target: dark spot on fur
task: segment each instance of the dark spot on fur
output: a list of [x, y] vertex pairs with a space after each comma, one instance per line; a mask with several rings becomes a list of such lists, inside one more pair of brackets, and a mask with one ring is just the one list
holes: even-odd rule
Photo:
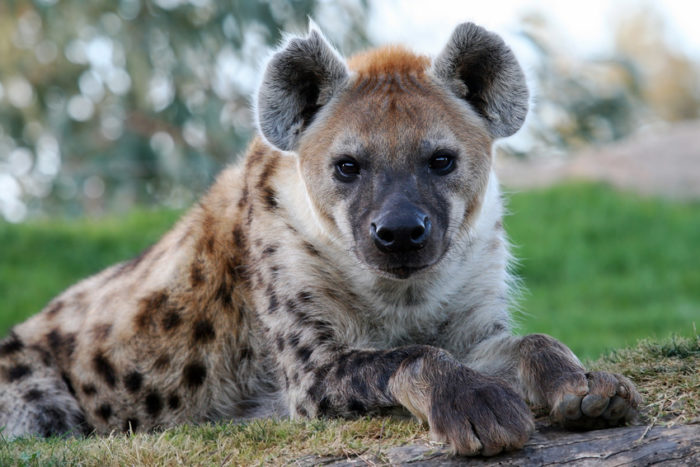
[[355, 398], [351, 398], [348, 403], [348, 411], [360, 414], [366, 412], [366, 408], [364, 404], [362, 402]]
[[71, 356], [75, 348], [75, 335], [73, 334], [61, 335], [57, 329], [52, 329], [46, 336], [49, 347], [53, 352], [56, 355], [63, 357], [67, 357]]
[[193, 338], [195, 342], [209, 342], [215, 338], [215, 330], [210, 321], [206, 319], [203, 319], [196, 322], [193, 329]]
[[154, 368], [158, 370], [163, 370], [168, 367], [168, 366], [170, 362], [170, 356], [166, 355], [162, 355], [156, 359], [153, 365]]
[[65, 372], [61, 372], [61, 378], [62, 380], [65, 384], [68, 390], [71, 395], [75, 396], [76, 393], [74, 387], [70, 378]]
[[93, 358], [93, 366], [95, 370], [105, 381], [110, 387], [114, 388], [116, 384], [116, 374], [114, 368], [109, 360], [101, 353], [97, 353]]
[[181, 323], [181, 318], [179, 313], [175, 310], [169, 310], [165, 312], [165, 313], [162, 319], [162, 325], [164, 330], [170, 331], [178, 327]]
[[312, 353], [312, 349], [307, 346], [302, 346], [298, 348], [297, 347], [296, 353], [298, 358], [304, 363], [308, 361]]
[[170, 409], [175, 410], [180, 407], [180, 399], [178, 395], [176, 394], [171, 394], [168, 398], [167, 404]]
[[233, 302], [232, 296], [233, 290], [233, 286], [224, 279], [220, 284], [216, 292], [216, 298], [226, 307], [230, 307]]
[[501, 219], [500, 219], [496, 221], [494, 225], [494, 229], [499, 230], [503, 230], [503, 224]]
[[267, 245], [262, 251], [262, 257], [268, 257], [272, 255], [277, 251], [278, 247], [278, 246], [274, 244], [272, 245]]
[[258, 180], [256, 187], [260, 188], [264, 187], [269, 179], [275, 172], [277, 168], [278, 162], [278, 158], [270, 158], [264, 167]]
[[279, 305], [278, 299], [274, 291], [270, 285], [268, 285], [266, 292], [269, 299], [268, 308], [268, 312], [272, 314], [272, 313], [276, 312]]
[[289, 335], [287, 339], [290, 346], [294, 348], [298, 347], [301, 336], [300, 336], [299, 332], [292, 333], [294, 334]]
[[60, 408], [53, 406], [44, 406], [41, 411], [35, 414], [35, 418], [34, 423], [39, 433], [45, 437], [62, 434], [69, 430], [66, 421], [66, 413]]
[[161, 411], [163, 407], [163, 402], [161, 397], [156, 391], [152, 391], [145, 397], [145, 405], [147, 413], [153, 417], [157, 417]]
[[250, 347], [246, 346], [245, 346], [240, 349], [240, 360], [247, 360], [253, 358], [254, 354], [254, 352]]
[[138, 428], [139, 424], [139, 420], [136, 418], [127, 418], [124, 423], [123, 431], [127, 432], [131, 431], [132, 432], [136, 432]]
[[303, 247], [306, 252], [312, 256], [317, 257], [321, 256], [320, 252], [314, 246], [314, 245], [307, 241], [303, 241]]
[[240, 227], [241, 226], [235, 226], [232, 231], [232, 236], [234, 245], [239, 252], [245, 248], [245, 235]]
[[165, 307], [169, 298], [168, 294], [164, 290], [160, 290], [140, 300], [139, 305], [139, 309], [134, 319], [134, 324], [138, 330], [144, 332], [149, 330], [152, 326], [154, 317], [158, 311]]
[[129, 373], [124, 377], [124, 386], [130, 393], [134, 393], [140, 390], [143, 381], [143, 377], [141, 373], [137, 371], [133, 371]]
[[297, 412], [300, 416], [304, 417], [308, 417], [308, 411], [303, 407], [299, 407], [297, 408]]
[[42, 363], [47, 366], [51, 366], [55, 364], [54, 360], [53, 355], [45, 346], [32, 345], [27, 347], [38, 354]]
[[26, 402], [31, 402], [42, 398], [43, 396], [43, 392], [35, 388], [33, 388], [26, 392], [23, 396], [23, 400]]
[[285, 347], [285, 345], [283, 337], [281, 335], [277, 335], [276, 339], [277, 347], [279, 351], [279, 352], [283, 352]]
[[238, 202], [238, 207], [241, 208], [248, 202], [248, 197], [249, 195], [248, 188], [247, 186], [243, 189], [241, 197]]
[[98, 341], [104, 341], [110, 335], [112, 328], [112, 324], [101, 324], [94, 326], [93, 331], [94, 338]]
[[263, 201], [267, 210], [272, 211], [278, 207], [277, 196], [276, 192], [270, 187], [268, 186], [261, 189]]
[[309, 303], [312, 299], [313, 295], [310, 292], [306, 291], [302, 291], [297, 294], [297, 298], [299, 302], [305, 303]]
[[14, 332], [11, 332], [8, 338], [5, 339], [0, 346], [0, 356], [6, 356], [11, 355], [18, 352], [24, 348], [24, 344]]
[[364, 398], [368, 398], [370, 394], [370, 390], [368, 386], [367, 381], [361, 376], [356, 374], [351, 377], [350, 386], [353, 392], [358, 394]]
[[50, 317], [52, 317], [59, 313], [62, 309], [64, 305], [65, 304], [61, 301], [56, 301], [46, 310], [46, 314]]
[[191, 362], [186, 365], [183, 369], [183, 375], [185, 383], [188, 387], [192, 388], [196, 388], [202, 385], [206, 377], [207, 371], [205, 366], [200, 362]]
[[299, 374], [299, 373], [295, 371], [292, 375], [292, 382], [296, 384], [298, 384], [300, 379]]
[[87, 396], [92, 396], [96, 394], [97, 390], [94, 384], [84, 384], [82, 387], [82, 392]]
[[106, 403], [104, 403], [98, 407], [97, 412], [96, 412], [99, 417], [106, 421], [107, 421], [112, 414], [112, 408], [110, 404]]
[[326, 322], [318, 320], [314, 320], [312, 324], [315, 330], [316, 340], [320, 343], [325, 343], [333, 340], [336, 338], [336, 334], [330, 325]]
[[9, 382], [13, 382], [21, 379], [31, 374], [33, 372], [29, 366], [21, 364], [13, 366], [6, 370], [7, 375], [6, 375]]
[[205, 246], [207, 253], [212, 254], [213, 254], [214, 250], [215, 243], [215, 239], [214, 235], [209, 235], [205, 240]]
[[321, 414], [325, 414], [328, 415], [330, 411], [331, 406], [329, 398], [327, 396], [323, 396], [325, 397], [322, 397], [318, 404], [318, 409]]
[[253, 204], [250, 204], [247, 212], [247, 216], [246, 225], [249, 226], [251, 225], [253, 220], [254, 212]]
[[286, 301], [286, 308], [288, 312], [293, 313], [297, 311], [297, 304], [294, 300], [290, 299]]
[[201, 265], [198, 261], [192, 264], [190, 270], [190, 281], [193, 287], [198, 287], [205, 283], [205, 278], [204, 273]]

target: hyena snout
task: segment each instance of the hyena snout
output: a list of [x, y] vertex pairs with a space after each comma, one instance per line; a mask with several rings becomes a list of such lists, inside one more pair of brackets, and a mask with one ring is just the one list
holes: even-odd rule
[[400, 202], [381, 211], [370, 224], [370, 234], [375, 246], [383, 253], [403, 253], [422, 249], [427, 244], [431, 231], [431, 222], [429, 217], [423, 210], [409, 202]]

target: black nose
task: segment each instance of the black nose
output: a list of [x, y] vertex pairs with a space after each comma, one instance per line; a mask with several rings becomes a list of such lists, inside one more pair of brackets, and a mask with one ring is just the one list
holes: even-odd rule
[[380, 251], [393, 253], [400, 252], [407, 252], [420, 249], [424, 247], [429, 237], [431, 228], [431, 223], [429, 217], [417, 209], [416, 210], [404, 211], [397, 213], [386, 213], [371, 223], [371, 235], [376, 246]]

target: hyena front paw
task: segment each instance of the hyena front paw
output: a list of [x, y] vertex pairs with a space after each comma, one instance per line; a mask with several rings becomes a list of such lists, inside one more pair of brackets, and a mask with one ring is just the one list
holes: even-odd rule
[[635, 420], [638, 415], [638, 408], [641, 402], [641, 397], [630, 380], [621, 375], [604, 372], [591, 372], [573, 375], [558, 388], [551, 411], [552, 420], [568, 428], [583, 429], [589, 429], [602, 428], [621, 425]]
[[457, 454], [493, 456], [501, 452], [522, 448], [534, 429], [532, 413], [521, 397], [499, 380], [488, 378], [468, 370], [463, 374], [457, 375], [453, 378], [446, 378], [434, 388], [428, 420], [433, 438], [439, 441], [450, 443]]

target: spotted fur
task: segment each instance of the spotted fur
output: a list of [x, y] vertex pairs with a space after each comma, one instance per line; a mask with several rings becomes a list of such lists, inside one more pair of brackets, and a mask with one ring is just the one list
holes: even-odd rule
[[549, 408], [555, 422], [583, 427], [622, 423], [633, 418], [640, 398], [631, 383], [619, 374], [587, 373], [566, 346], [547, 336], [512, 336], [509, 314], [512, 281], [507, 271], [509, 253], [502, 222], [502, 200], [490, 163], [493, 138], [511, 134], [521, 126], [527, 109], [527, 90], [517, 60], [499, 37], [472, 24], [459, 25], [442, 53], [434, 60], [394, 46], [363, 53], [346, 62], [313, 26], [307, 37], [293, 37], [270, 58], [257, 97], [256, 117], [260, 133], [239, 163], [223, 171], [208, 193], [159, 242], [134, 259], [112, 267], [69, 288], [0, 343], [0, 423], [6, 436], [147, 430], [183, 423], [271, 416], [282, 417], [353, 416], [401, 406], [429, 424], [435, 437], [451, 443], [458, 453], [490, 455], [523, 446], [534, 426], [526, 402]]

